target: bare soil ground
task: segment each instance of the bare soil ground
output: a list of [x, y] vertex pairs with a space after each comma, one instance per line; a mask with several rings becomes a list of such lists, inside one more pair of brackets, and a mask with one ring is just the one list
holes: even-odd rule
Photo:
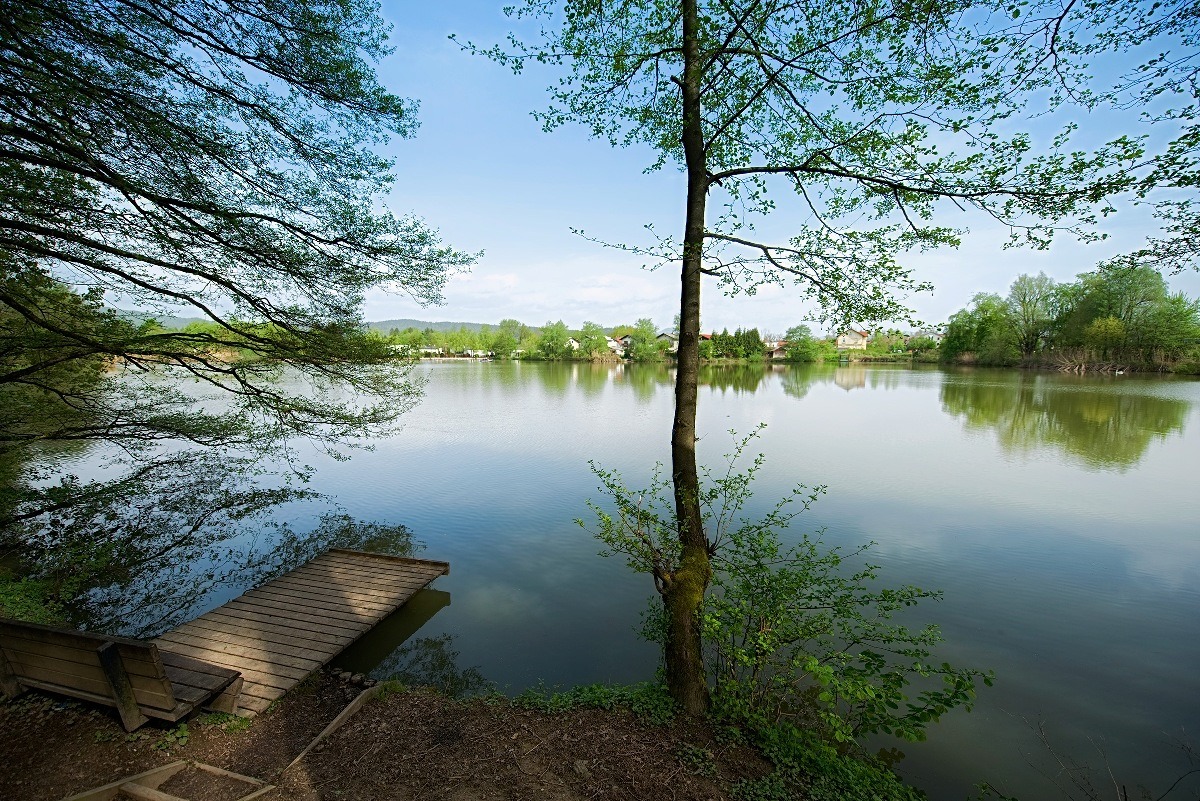
[[[687, 801], [727, 798], [732, 782], [764, 774], [770, 768], [750, 749], [717, 743], [706, 728], [678, 723], [665, 727], [643, 722], [624, 710], [575, 709], [553, 714], [517, 708], [504, 701], [457, 701], [425, 691], [393, 692], [370, 702], [286, 773], [280, 773], [361, 690], [320, 673], [250, 724], [202, 716], [189, 722], [186, 731], [150, 724], [127, 736], [110, 711], [33, 693], [0, 706], [0, 799], [7, 801], [53, 801], [181, 758], [202, 762], [279, 785], [267, 798], [282, 801], [363, 801], [413, 799], [480, 801], [487, 799], [677, 799]], [[162, 789], [195, 801], [230, 801], [227, 782], [208, 782], [194, 772], [183, 772]]]

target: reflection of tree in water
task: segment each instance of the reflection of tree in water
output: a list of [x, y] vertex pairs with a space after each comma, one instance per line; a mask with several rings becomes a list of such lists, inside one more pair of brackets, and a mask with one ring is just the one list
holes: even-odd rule
[[583, 394], [588, 397], [596, 397], [602, 394], [607, 386], [612, 369], [608, 363], [598, 362], [583, 362], [572, 365], [575, 382]]
[[209, 530], [210, 542], [201, 537], [167, 564], [147, 565], [121, 581], [91, 592], [84, 610], [91, 627], [148, 637], [197, 617], [209, 594], [223, 587], [247, 588], [257, 586], [298, 567], [333, 547], [410, 557], [422, 548], [405, 526], [361, 522], [341, 514], [325, 514], [311, 532], [297, 532], [287, 525], [276, 525], [259, 521], [253, 524], [258, 534], [225, 547], [227, 538]]
[[827, 381], [831, 380], [831, 371], [816, 365], [794, 365], [788, 367], [779, 373], [779, 379], [782, 390], [787, 395], [798, 400], [804, 398], [808, 393], [810, 389], [818, 380]]
[[553, 397], [562, 397], [566, 395], [573, 381], [573, 365], [569, 363], [555, 362], [538, 364], [534, 372], [543, 388]]
[[768, 371], [767, 366], [760, 364], [753, 365], [704, 365], [699, 368], [698, 382], [699, 386], [707, 386], [725, 392], [731, 391], [737, 394], [748, 393], [754, 393], [759, 387]]
[[333, 546], [410, 555], [417, 547], [406, 527], [359, 523], [343, 515], [325, 515], [312, 532], [301, 534], [265, 518], [282, 503], [315, 498], [315, 494], [274, 478], [278, 486], [263, 486], [257, 482], [263, 472], [252, 459], [199, 451], [161, 455], [116, 481], [85, 482], [71, 475], [55, 484], [31, 484], [0, 524], [0, 554], [16, 555], [21, 577], [44, 587], [47, 597], [63, 605], [69, 624], [100, 631], [138, 636], [150, 636], [195, 617], [208, 595], [223, 587], [248, 587], [301, 564]]
[[673, 388], [673, 374], [664, 365], [644, 364], [625, 364], [619, 375], [621, 380], [630, 387], [636, 400], [645, 402], [651, 400], [660, 387]]
[[398, 648], [373, 671], [374, 676], [398, 681], [409, 686], [433, 687], [453, 697], [466, 697], [489, 692], [495, 688], [476, 667], [460, 669], [458, 665], [459, 652], [453, 648], [453, 635], [443, 634], [435, 637], [422, 637], [411, 640]]
[[1130, 385], [1117, 386], [1056, 381], [1043, 376], [1020, 375], [1009, 379], [980, 381], [949, 378], [942, 384], [941, 397], [944, 411], [964, 418], [968, 429], [994, 429], [1003, 448], [1010, 451], [1024, 452], [1053, 446], [1091, 467], [1126, 469], [1141, 460], [1153, 439], [1165, 440], [1168, 435], [1181, 433], [1191, 404], [1183, 400], [1136, 393]]

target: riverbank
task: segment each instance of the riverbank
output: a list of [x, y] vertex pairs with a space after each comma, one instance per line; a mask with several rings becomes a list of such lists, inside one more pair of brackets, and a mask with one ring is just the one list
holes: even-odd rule
[[[841, 755], [802, 736], [792, 745], [776, 742], [766, 748], [777, 753], [772, 763], [737, 730], [668, 718], [636, 690], [581, 688], [559, 696], [526, 694], [514, 699], [490, 696], [461, 701], [431, 691], [386, 685], [359, 699], [360, 687], [321, 671], [253, 720], [223, 715], [201, 715], [178, 727], [149, 724], [128, 735], [112, 713], [99, 708], [33, 692], [0, 705], [0, 798], [28, 801], [53, 801], [184, 759], [275, 784], [270, 801], [355, 801], [517, 799], [647, 801], [668, 798], [680, 800], [915, 801], [924, 797], [878, 766]], [[159, 789], [194, 801], [233, 801], [246, 787], [195, 769], [184, 769]]]
[[[772, 767], [747, 745], [717, 741], [707, 728], [674, 722], [662, 725], [639, 718], [628, 710], [571, 706], [556, 710], [525, 708], [501, 698], [457, 701], [432, 692], [413, 690], [381, 693], [285, 773], [285, 769], [361, 690], [326, 673], [319, 673], [254, 721], [202, 714], [183, 727], [145, 726], [128, 736], [106, 710], [34, 693], [0, 705], [0, 798], [28, 801], [52, 801], [178, 760], [194, 760], [278, 785], [268, 798], [290, 801], [342, 800], [535, 798], [569, 801], [577, 799], [726, 799], [735, 783], [769, 774]], [[184, 795], [192, 801], [228, 801], [227, 787], [206, 788], [197, 783]]]
[[1016, 362], [992, 362], [975, 358], [974, 354], [963, 354], [953, 359], [939, 361], [942, 367], [983, 367], [999, 369], [1013, 369], [1042, 372], [1052, 372], [1081, 375], [1116, 375], [1134, 373], [1158, 375], [1200, 376], [1200, 361], [1183, 361], [1167, 363], [1149, 363], [1133, 361], [1102, 361], [1060, 358], [1032, 357]]

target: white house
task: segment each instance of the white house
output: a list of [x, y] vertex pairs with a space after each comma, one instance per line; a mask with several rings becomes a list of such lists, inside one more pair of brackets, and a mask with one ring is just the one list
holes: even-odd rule
[[850, 329], [839, 334], [836, 339], [836, 348], [839, 350], [865, 350], [870, 337], [870, 331]]
[[674, 334], [670, 332], [663, 332], [657, 335], [656, 340], [660, 342], [665, 341], [668, 343], [668, 352], [673, 353], [677, 352], [678, 348], [678, 337]]
[[909, 340], [919, 338], [928, 338], [940, 345], [945, 336], [936, 330], [930, 329], [924, 329], [916, 332], [909, 337], [906, 338], [906, 345]]

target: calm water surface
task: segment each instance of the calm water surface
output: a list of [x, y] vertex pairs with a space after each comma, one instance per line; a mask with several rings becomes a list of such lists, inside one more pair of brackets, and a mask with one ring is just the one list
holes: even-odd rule
[[[769, 457], [755, 494], [763, 510], [797, 483], [828, 485], [828, 494], [793, 526], [826, 530], [825, 542], [850, 547], [870, 540], [886, 581], [942, 588], [946, 598], [921, 609], [923, 618], [941, 624], [948, 641], [940, 653], [949, 661], [995, 669], [997, 686], [982, 691], [974, 713], [955, 712], [931, 728], [928, 743], [906, 746], [901, 772], [936, 799], [964, 799], [984, 780], [1024, 799], [1061, 797], [1042, 774], [1055, 772], [1033, 729], [1041, 724], [1055, 749], [1100, 767], [1105, 756], [1129, 785], [1146, 781], [1158, 796], [1187, 766], [1176, 741], [1198, 742], [1200, 711], [1200, 382], [1133, 377], [1086, 378], [1004, 372], [816, 366], [783, 369], [731, 368], [701, 371], [700, 460], [716, 464], [732, 443], [728, 429], [747, 432], [761, 422], [769, 425], [756, 447]], [[648, 577], [630, 575], [621, 561], [598, 558], [598, 545], [573, 522], [599, 494], [587, 460], [621, 472], [632, 485], [643, 483], [655, 461], [667, 460], [674, 377], [666, 368], [496, 363], [441, 363], [422, 366], [429, 379], [426, 395], [399, 435], [342, 463], [314, 456], [315, 484], [357, 518], [405, 524], [427, 546], [423, 556], [451, 561], [452, 571], [416, 609], [347, 655], [347, 664], [383, 677], [414, 661], [488, 680], [509, 693], [534, 685], [638, 681], [653, 675], [655, 650], [637, 639], [633, 629], [653, 590]], [[422, 645], [395, 646], [421, 624]]]

